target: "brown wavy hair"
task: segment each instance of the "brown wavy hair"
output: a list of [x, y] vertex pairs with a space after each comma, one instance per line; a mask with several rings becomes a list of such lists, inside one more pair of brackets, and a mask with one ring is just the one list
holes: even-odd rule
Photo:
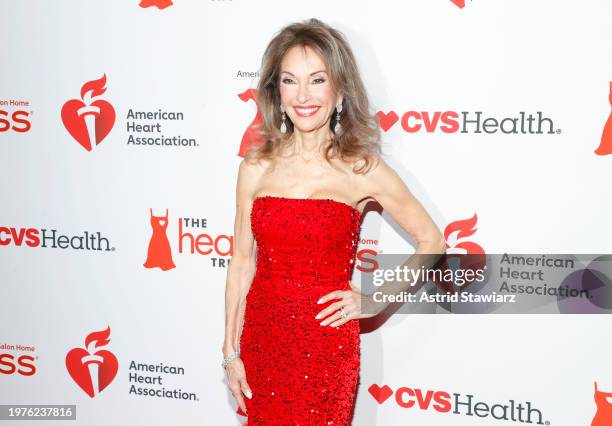
[[283, 134], [279, 130], [281, 123], [280, 98], [280, 65], [285, 54], [294, 46], [310, 47], [321, 56], [327, 68], [331, 83], [335, 90], [343, 95], [343, 107], [340, 120], [341, 130], [336, 134], [334, 130], [336, 122], [335, 113], [330, 120], [331, 139], [325, 148], [324, 157], [328, 162], [332, 156], [338, 156], [342, 159], [364, 160], [359, 168], [354, 168], [355, 174], [369, 170], [373, 158], [380, 154], [380, 130], [378, 122], [371, 112], [368, 98], [351, 48], [342, 33], [317, 19], [313, 18], [302, 22], [293, 23], [280, 30], [269, 43], [263, 55], [257, 89], [257, 101], [262, 117], [262, 125], [259, 131], [264, 142], [250, 147], [244, 157], [248, 159], [264, 159], [273, 160], [280, 152], [282, 147], [289, 141], [294, 129], [290, 119], [286, 119], [287, 132]]

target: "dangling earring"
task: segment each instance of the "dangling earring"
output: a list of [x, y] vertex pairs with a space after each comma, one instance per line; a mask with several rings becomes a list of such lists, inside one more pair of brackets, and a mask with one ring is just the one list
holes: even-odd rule
[[284, 106], [281, 104], [280, 103], [281, 117], [282, 122], [280, 128], [280, 132], [284, 134], [287, 132], [286, 120], [286, 116]]
[[334, 129], [335, 133], [339, 133], [340, 132], [342, 128], [340, 122], [340, 114], [342, 111], [342, 103], [338, 103], [336, 107], [337, 112], [336, 113], [336, 123]]

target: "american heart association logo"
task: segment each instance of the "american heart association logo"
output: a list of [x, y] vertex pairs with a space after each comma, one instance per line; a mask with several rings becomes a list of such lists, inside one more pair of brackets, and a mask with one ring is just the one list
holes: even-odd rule
[[92, 398], [106, 388], [114, 379], [118, 370], [118, 361], [115, 355], [106, 349], [96, 350], [96, 348], [107, 345], [110, 341], [110, 326], [107, 329], [90, 333], [85, 340], [85, 348], [73, 348], [68, 353], [65, 361], [67, 370], [72, 378], [83, 391]]
[[72, 99], [66, 102], [63, 106], [61, 112], [62, 121], [65, 127], [73, 138], [88, 151], [91, 151], [93, 147], [99, 144], [104, 140], [111, 130], [115, 122], [116, 115], [113, 106], [105, 100], [101, 99], [93, 99], [105, 93], [106, 77], [105, 74], [99, 79], [86, 82], [81, 89], [81, 99]]

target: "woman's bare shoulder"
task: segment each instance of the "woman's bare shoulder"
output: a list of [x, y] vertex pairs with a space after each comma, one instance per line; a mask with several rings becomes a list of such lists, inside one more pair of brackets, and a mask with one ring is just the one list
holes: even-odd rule
[[258, 160], [243, 158], [239, 166], [237, 181], [237, 185], [238, 197], [244, 200], [253, 200], [266, 173], [270, 171], [271, 167], [271, 161], [263, 159]]
[[389, 167], [382, 157], [377, 154], [373, 154], [366, 158], [359, 158], [354, 160], [350, 162], [350, 166], [356, 175], [363, 179], [367, 179], [371, 178], [374, 174], [380, 173], [381, 169], [385, 169]]
[[239, 166], [239, 174], [250, 177], [251, 178], [260, 176], [268, 170], [269, 170], [272, 164], [271, 160], [263, 159], [255, 159], [243, 158]]

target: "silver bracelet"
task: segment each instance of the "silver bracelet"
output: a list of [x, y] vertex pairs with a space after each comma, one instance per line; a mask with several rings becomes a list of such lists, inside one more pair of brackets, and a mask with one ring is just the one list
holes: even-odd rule
[[239, 358], [240, 354], [240, 351], [236, 351], [223, 359], [222, 363], [222, 367], [225, 369], [229, 363], [231, 363], [234, 359]]

